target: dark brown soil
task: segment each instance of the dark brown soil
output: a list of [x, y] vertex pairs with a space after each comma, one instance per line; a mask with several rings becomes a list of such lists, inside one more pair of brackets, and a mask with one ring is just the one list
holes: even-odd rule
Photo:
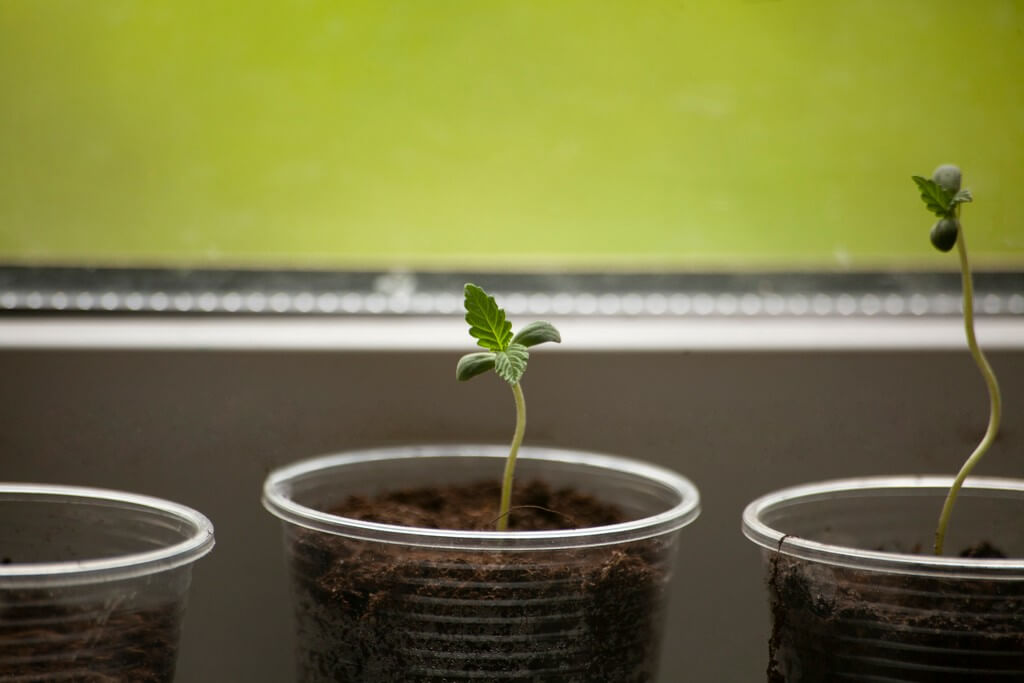
[[181, 612], [176, 605], [144, 610], [112, 610], [100, 604], [82, 604], [70, 607], [54, 604], [53, 597], [38, 591], [6, 591], [0, 595], [0, 681], [36, 682], [67, 681], [77, 683], [171, 683], [174, 677]]
[[[434, 486], [387, 492], [373, 499], [354, 495], [330, 511], [335, 514], [365, 521], [438, 529], [491, 530], [495, 528], [501, 486], [495, 482], [479, 482], [458, 487], [439, 488]], [[552, 489], [541, 481], [532, 481], [516, 489], [508, 524], [509, 530], [555, 530], [601, 526], [626, 521], [625, 515], [615, 506], [603, 503], [572, 489]]]
[[[890, 683], [1018, 683], [1024, 681], [1024, 585], [1020, 582], [897, 575], [826, 566], [779, 554], [770, 562], [768, 581], [772, 620], [767, 677], [768, 683], [814, 683], [830, 681], [884, 681]], [[961, 557], [1006, 557], [986, 542], [963, 551]]]
[[[668, 549], [655, 540], [592, 548], [537, 551], [459, 551], [380, 544], [300, 530], [294, 534], [291, 559], [299, 627], [298, 669], [300, 683], [443, 683], [515, 680], [542, 683], [648, 683], [655, 680], [669, 571]], [[426, 488], [394, 492], [374, 499], [350, 498], [332, 511], [349, 517], [430, 528], [493, 529], [499, 490], [494, 482], [446, 489]], [[534, 481], [516, 491], [509, 528], [518, 530], [587, 527], [625, 521], [621, 511], [571, 490], [554, 490]]]

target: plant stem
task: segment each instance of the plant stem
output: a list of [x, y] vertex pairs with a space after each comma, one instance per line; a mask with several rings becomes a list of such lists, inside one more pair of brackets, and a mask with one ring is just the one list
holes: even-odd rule
[[524, 395], [519, 382], [512, 385], [512, 391], [514, 396], [516, 409], [516, 422], [515, 429], [504, 471], [497, 529], [499, 531], [507, 531], [516, 458], [525, 433], [526, 421], [526, 409]]
[[962, 279], [964, 325], [969, 349], [986, 383], [990, 400], [990, 415], [987, 429], [981, 441], [959, 471], [950, 489], [943, 506], [935, 536], [934, 550], [936, 555], [942, 555], [947, 529], [954, 504], [964, 481], [992, 444], [997, 434], [1001, 413], [1001, 396], [997, 380], [993, 371], [976, 340], [973, 318], [973, 285], [968, 260], [963, 227], [961, 223], [957, 243]]

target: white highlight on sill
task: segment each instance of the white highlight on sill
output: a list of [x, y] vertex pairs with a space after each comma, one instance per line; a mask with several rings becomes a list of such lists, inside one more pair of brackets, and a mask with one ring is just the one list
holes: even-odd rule
[[[471, 351], [474, 347], [459, 317], [347, 317], [343, 318], [255, 317], [155, 317], [139, 319], [100, 319], [65, 314], [55, 319], [10, 316], [0, 319], [0, 349], [131, 350], [162, 349], [244, 351]], [[711, 317], [691, 318], [616, 318], [552, 317], [551, 321], [562, 331], [563, 345], [546, 345], [540, 353], [566, 351], [768, 351], [885, 350], [889, 349], [930, 350], [965, 349], [963, 325], [959, 318], [875, 317], [792, 318], [777, 315], [760, 318], [724, 319]], [[1024, 318], [980, 318], [977, 323], [978, 338], [985, 349], [1024, 349]], [[320, 309], [330, 307], [333, 301], [318, 301]]]

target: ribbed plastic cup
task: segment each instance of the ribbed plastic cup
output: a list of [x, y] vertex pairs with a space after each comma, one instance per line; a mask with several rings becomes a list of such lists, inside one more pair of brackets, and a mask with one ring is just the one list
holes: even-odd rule
[[338, 516], [328, 511], [351, 495], [365, 496], [406, 487], [500, 479], [507, 446], [427, 446], [363, 451], [315, 458], [273, 472], [264, 485], [264, 506], [283, 521], [286, 553], [291, 573], [298, 632], [298, 678], [303, 683], [335, 681], [426, 683], [515, 680], [545, 683], [647, 682], [655, 680], [665, 607], [679, 530], [699, 515], [698, 491], [688, 480], [668, 470], [622, 458], [573, 451], [523, 448], [517, 466], [517, 480], [543, 479], [554, 488], [570, 486], [619, 505], [633, 522], [563, 531], [457, 531], [373, 523]]
[[57, 681], [108, 683], [125, 681], [170, 683], [174, 675], [181, 620], [193, 562], [213, 548], [213, 527], [204, 516], [184, 506], [145, 496], [92, 488], [49, 485], [0, 483], [0, 682]]
[[[769, 682], [868, 681], [883, 683], [1004, 683], [1024, 680], [1024, 481], [990, 478], [970, 478], [959, 496], [946, 541], [947, 556], [937, 557], [931, 551], [935, 528], [951, 477], [879, 477], [832, 481], [781, 490], [753, 501], [743, 513], [743, 532], [762, 549], [772, 620], [768, 672]], [[987, 556], [958, 556], [972, 547]], [[986, 543], [999, 549], [1005, 558], [994, 557]]]

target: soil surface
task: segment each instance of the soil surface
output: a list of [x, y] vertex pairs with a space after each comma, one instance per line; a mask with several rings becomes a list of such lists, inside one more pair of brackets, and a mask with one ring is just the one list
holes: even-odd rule
[[[1024, 585], [1020, 582], [897, 575], [826, 566], [777, 553], [769, 564], [768, 583], [772, 620], [767, 677], [769, 683], [814, 683], [839, 680], [903, 683], [999, 683], [1024, 681]], [[959, 553], [964, 557], [1005, 558], [998, 549], [985, 541]]]
[[171, 683], [174, 678], [180, 623], [180, 611], [177, 605], [147, 610], [112, 610], [102, 604], [55, 605], [53, 597], [41, 591], [8, 591], [0, 592], [0, 681], [39, 682], [66, 681], [76, 683]]
[[[670, 567], [669, 549], [658, 539], [589, 549], [530, 551], [460, 551], [402, 546], [349, 539], [300, 529], [294, 532], [291, 559], [299, 629], [298, 669], [300, 683], [442, 683], [516, 680], [540, 683], [649, 683], [655, 680]], [[500, 486], [489, 482], [446, 488], [428, 487], [396, 491], [373, 498], [352, 497], [330, 511], [363, 520], [430, 528], [494, 529]], [[541, 482], [530, 482], [515, 491], [509, 530], [582, 528], [626, 521], [620, 510], [571, 489], [553, 490]]]
[[[386, 492], [375, 498], [353, 496], [331, 510], [333, 514], [366, 521], [434, 529], [493, 530], [497, 520], [501, 486], [496, 482], [478, 482], [462, 486], [443, 488], [434, 486]], [[607, 504], [568, 488], [554, 490], [541, 481], [532, 481], [516, 488], [508, 524], [509, 530], [549, 530], [572, 529], [607, 525], [627, 521], [626, 516], [616, 506]]]

